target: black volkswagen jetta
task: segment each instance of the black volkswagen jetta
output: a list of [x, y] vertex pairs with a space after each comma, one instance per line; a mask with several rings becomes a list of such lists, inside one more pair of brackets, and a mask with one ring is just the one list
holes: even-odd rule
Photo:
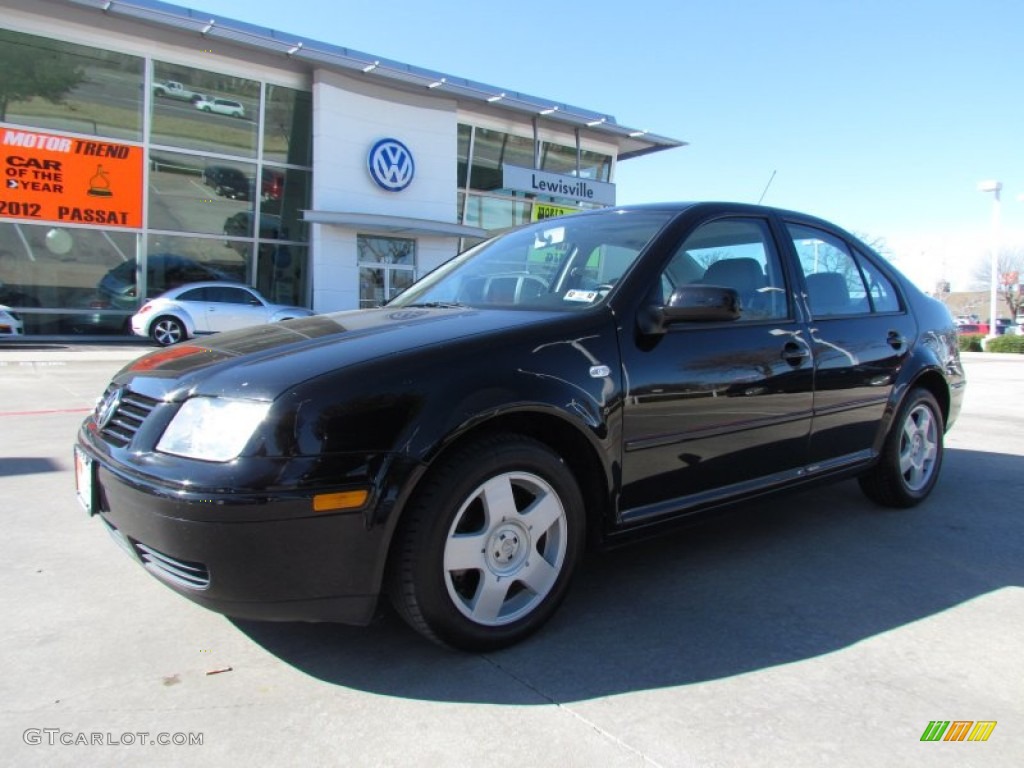
[[698, 203], [607, 209], [543, 221], [485, 242], [448, 262], [380, 309], [343, 312], [219, 335], [145, 355], [119, 372], [80, 431], [75, 452], [78, 495], [128, 553], [165, 584], [208, 608], [236, 617], [367, 623], [384, 591], [410, 625], [434, 641], [464, 649], [494, 649], [523, 639], [548, 619], [562, 600], [585, 547], [609, 544], [736, 501], [822, 479], [857, 477], [865, 493], [878, 504], [908, 508], [925, 499], [935, 486], [943, 459], [943, 436], [958, 414], [965, 384], [951, 315], [857, 239], [825, 221], [792, 212], [738, 204]]

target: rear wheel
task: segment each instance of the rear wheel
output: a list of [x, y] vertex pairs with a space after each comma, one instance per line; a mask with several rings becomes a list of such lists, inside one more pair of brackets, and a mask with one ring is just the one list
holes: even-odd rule
[[944, 453], [943, 441], [944, 427], [941, 411], [933, 395], [925, 389], [919, 388], [911, 391], [902, 404], [885, 443], [879, 462], [874, 468], [859, 478], [861, 489], [872, 501], [885, 506], [907, 508], [915, 506], [927, 497], [937, 481]]
[[186, 337], [186, 330], [183, 323], [176, 318], [169, 316], [162, 316], [154, 320], [150, 327], [150, 336], [154, 342], [161, 346], [167, 346], [177, 343]]
[[501, 435], [473, 442], [456, 451], [431, 472], [399, 531], [390, 574], [391, 599], [397, 610], [412, 627], [435, 642], [464, 650], [481, 651], [508, 646], [530, 635], [550, 618], [565, 594], [582, 549], [584, 522], [582, 498], [577, 483], [565, 463], [544, 444], [519, 435]]

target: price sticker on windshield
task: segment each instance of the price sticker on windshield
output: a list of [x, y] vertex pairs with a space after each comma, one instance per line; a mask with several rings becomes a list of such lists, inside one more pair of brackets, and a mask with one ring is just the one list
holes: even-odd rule
[[574, 289], [569, 289], [564, 296], [565, 301], [581, 302], [590, 303], [598, 299], [599, 295], [597, 291], [590, 291]]

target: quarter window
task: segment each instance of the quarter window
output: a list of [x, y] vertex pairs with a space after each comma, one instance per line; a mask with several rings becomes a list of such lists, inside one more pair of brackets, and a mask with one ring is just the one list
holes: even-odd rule
[[184, 302], [198, 302], [209, 301], [208, 290], [205, 288], [197, 288], [186, 291], [180, 294], [177, 301]]
[[874, 312], [895, 312], [900, 311], [901, 307], [898, 295], [892, 282], [879, 271], [863, 254], [856, 252], [856, 254], [868, 286], [868, 295]]

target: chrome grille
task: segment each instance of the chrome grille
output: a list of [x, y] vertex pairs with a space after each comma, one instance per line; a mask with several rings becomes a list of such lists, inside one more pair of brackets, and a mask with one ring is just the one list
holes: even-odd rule
[[201, 590], [208, 588], [210, 581], [209, 571], [204, 564], [185, 561], [173, 558], [145, 545], [138, 542], [133, 542], [137, 553], [146, 568], [158, 576], [185, 588]]
[[144, 421], [159, 401], [124, 389], [121, 394], [119, 402], [114, 412], [100, 431], [102, 438], [116, 447], [124, 447], [128, 445]]

